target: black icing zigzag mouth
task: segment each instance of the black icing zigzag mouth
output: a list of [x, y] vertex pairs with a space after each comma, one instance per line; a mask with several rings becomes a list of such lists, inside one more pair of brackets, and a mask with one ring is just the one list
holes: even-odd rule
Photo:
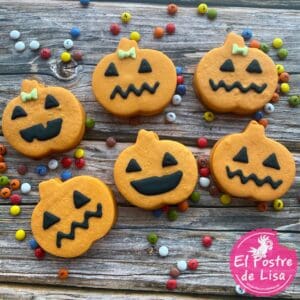
[[135, 87], [135, 85], [134, 84], [130, 84], [127, 89], [127, 90], [124, 91], [119, 85], [116, 86], [111, 94], [110, 99], [113, 100], [116, 96], [118, 93], [123, 99], [127, 99], [130, 93], [134, 93], [137, 97], [141, 96], [144, 91], [148, 91], [150, 94], [154, 94], [159, 86], [160, 84], [158, 81], [151, 87], [148, 83], [144, 82], [139, 89]]
[[256, 174], [252, 173], [246, 177], [243, 173], [241, 169], [236, 169], [238, 170], [232, 171], [230, 170], [229, 166], [226, 166], [226, 170], [228, 178], [232, 179], [233, 178], [236, 176], [238, 176], [239, 177], [242, 184], [246, 184], [249, 180], [251, 180], [259, 187], [263, 186], [265, 184], [269, 184], [273, 189], [277, 189], [283, 182], [282, 180], [274, 181], [270, 176], [266, 176], [266, 177], [262, 179], [258, 178]]
[[183, 171], [177, 171], [171, 174], [167, 175], [165, 175], [160, 177], [156, 176], [146, 178], [138, 180], [131, 181], [131, 186], [138, 192], [144, 195], [150, 196], [162, 194], [170, 191], [176, 188], [179, 184], [183, 175]]
[[209, 79], [209, 83], [212, 90], [216, 91], [221, 88], [223, 88], [227, 91], [225, 92], [230, 92], [235, 88], [239, 89], [242, 93], [246, 93], [252, 90], [259, 94], [263, 92], [266, 89], [267, 85], [266, 83], [265, 83], [260, 86], [254, 83], [252, 83], [246, 87], [243, 86], [240, 81], [235, 81], [234, 83], [230, 84], [226, 84], [224, 80], [221, 80], [217, 83], [215, 83], [213, 79]]
[[60, 134], [61, 129], [63, 121], [62, 118], [58, 118], [47, 122], [47, 127], [45, 127], [41, 124], [38, 124], [22, 130], [20, 130], [20, 134], [22, 138], [26, 141], [31, 143], [35, 138], [39, 141], [45, 141], [53, 138]]

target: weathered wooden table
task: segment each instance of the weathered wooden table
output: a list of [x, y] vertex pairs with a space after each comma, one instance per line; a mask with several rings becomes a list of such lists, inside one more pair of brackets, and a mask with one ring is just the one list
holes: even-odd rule
[[[177, 221], [171, 222], [164, 216], [156, 218], [150, 213], [131, 206], [120, 196], [113, 182], [112, 171], [114, 161], [121, 150], [135, 140], [137, 131], [142, 128], [156, 131], [161, 137], [178, 140], [190, 146], [195, 154], [209, 153], [209, 149], [202, 151], [195, 147], [196, 137], [207, 136], [211, 147], [223, 135], [242, 130], [250, 118], [218, 114], [215, 122], [207, 123], [202, 119], [204, 108], [195, 97], [191, 84], [194, 67], [206, 51], [222, 43], [227, 32], [233, 30], [238, 32], [247, 27], [251, 28], [258, 39], [270, 43], [275, 36], [283, 37], [290, 54], [284, 64], [291, 76], [292, 94], [300, 94], [300, 30], [300, 1], [247, 1], [225, 0], [218, 3], [218, 17], [214, 22], [196, 14], [197, 1], [182, 0], [177, 2], [180, 6], [179, 13], [173, 18], [166, 14], [166, 1], [156, 0], [149, 4], [117, 2], [111, 3], [92, 2], [87, 9], [82, 8], [78, 1], [27, 0], [7, 1], [0, 0], [0, 105], [2, 110], [7, 102], [19, 93], [21, 80], [25, 78], [37, 78], [49, 85], [58, 85], [71, 89], [83, 103], [88, 115], [96, 119], [96, 128], [87, 132], [81, 146], [87, 151], [87, 167], [78, 173], [98, 176], [111, 186], [116, 196], [119, 207], [118, 222], [108, 236], [98, 242], [83, 256], [77, 259], [60, 259], [47, 255], [44, 260], [38, 261], [28, 246], [31, 213], [38, 200], [38, 183], [42, 180], [57, 176], [60, 171], [51, 171], [43, 178], [36, 175], [33, 170], [40, 162], [24, 158], [8, 146], [9, 153], [6, 157], [9, 168], [7, 174], [11, 177], [17, 176], [16, 167], [19, 163], [26, 163], [31, 171], [21, 179], [32, 183], [33, 191], [23, 199], [21, 216], [10, 217], [8, 201], [0, 200], [0, 298], [18, 298], [31, 299], [38, 295], [50, 299], [68, 298], [167, 299], [181, 298], [190, 299], [226, 298], [235, 295], [234, 288], [235, 284], [229, 272], [229, 253], [234, 242], [244, 233], [252, 229], [265, 227], [277, 229], [282, 243], [291, 248], [300, 249], [300, 226], [299, 219], [300, 207], [295, 195], [299, 188], [300, 142], [299, 109], [290, 108], [284, 96], [276, 106], [276, 111], [268, 117], [270, 124], [267, 129], [267, 134], [284, 144], [293, 152], [297, 163], [297, 179], [291, 190], [284, 196], [285, 210], [276, 213], [271, 207], [265, 212], [258, 212], [253, 202], [235, 198], [228, 208], [221, 205], [218, 198], [211, 197], [207, 191], [201, 191], [201, 201], [179, 217]], [[120, 36], [128, 36], [132, 30], [137, 30], [142, 34], [141, 46], [162, 50], [174, 60], [175, 64], [183, 66], [188, 91], [181, 106], [175, 107], [170, 106], [165, 110], [177, 113], [177, 122], [173, 124], [164, 124], [164, 113], [154, 117], [143, 117], [132, 120], [123, 120], [109, 114], [95, 101], [91, 88], [91, 75], [98, 60], [106, 54], [114, 51]], [[84, 52], [84, 61], [75, 69], [64, 70], [74, 78], [68, 81], [58, 79], [55, 72], [56, 60], [63, 49], [62, 44], [72, 26], [80, 27], [82, 33], [74, 46]], [[199, 270], [181, 275], [176, 294], [170, 293], [165, 288], [170, 266], [178, 260], [197, 257], [200, 262]], [[23, 53], [17, 53], [7, 33], [16, 28], [22, 32], [22, 39], [27, 44], [34, 38], [40, 41], [41, 45], [52, 49], [53, 55], [49, 61], [40, 60], [38, 53], [26, 49]], [[151, 253], [146, 237], [150, 231], [154, 231], [160, 236], [159, 245], [168, 245], [171, 254], [166, 258], [160, 258], [155, 251]], [[133, 14], [132, 22], [123, 28], [119, 37], [112, 36], [108, 29], [111, 22], [119, 22], [119, 15], [126, 10]], [[152, 33], [154, 26], [162, 26], [171, 21], [177, 24], [176, 34], [159, 40], [153, 40]], [[300, 298], [300, 277], [299, 272], [293, 284], [277, 298]], [[199, 242], [204, 233], [216, 237], [211, 249], [204, 249]], [[15, 230], [23, 228], [29, 233], [25, 242], [17, 242], [14, 238]], [[57, 279], [57, 270], [66, 266], [70, 272], [70, 277], [64, 281]], [[115, 136], [119, 143], [112, 149], [106, 148], [105, 139], [110, 136]], [[275, 52], [271, 50], [271, 56], [276, 60]], [[0, 142], [6, 143], [0, 136]]]

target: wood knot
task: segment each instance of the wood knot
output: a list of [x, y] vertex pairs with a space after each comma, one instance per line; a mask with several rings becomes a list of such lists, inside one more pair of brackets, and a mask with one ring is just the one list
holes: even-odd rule
[[70, 62], [66, 63], [59, 60], [60, 61], [55, 60], [51, 65], [50, 63], [50, 68], [51, 70], [57, 78], [61, 80], [68, 81], [73, 79], [76, 78], [82, 68], [75, 60], [71, 60]]

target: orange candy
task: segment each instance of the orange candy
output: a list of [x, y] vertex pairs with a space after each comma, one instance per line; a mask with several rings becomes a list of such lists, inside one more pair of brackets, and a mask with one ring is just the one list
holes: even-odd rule
[[157, 38], [162, 38], [164, 34], [164, 28], [160, 27], [155, 27], [153, 34], [154, 37]]
[[5, 155], [7, 151], [5, 146], [2, 144], [0, 144], [0, 153], [1, 155]]
[[280, 83], [281, 82], [285, 83], [289, 82], [290, 78], [290, 77], [289, 73], [285, 72], [282, 72], [279, 76]]
[[167, 11], [169, 15], [174, 15], [176, 14], [178, 10], [178, 6], [176, 4], [172, 3], [167, 6]]
[[262, 125], [266, 128], [268, 124], [268, 120], [264, 118], [261, 119], [257, 122]]
[[19, 179], [12, 179], [10, 182], [10, 186], [12, 190], [18, 190], [20, 187], [21, 183]]
[[4, 173], [7, 169], [7, 166], [5, 162], [0, 162], [0, 173]]
[[271, 100], [272, 103], [275, 103], [279, 101], [280, 97], [280, 95], [279, 94], [275, 92], [272, 97]]
[[257, 204], [257, 207], [258, 211], [263, 212], [267, 210], [268, 208], [267, 202], [261, 202]]
[[11, 190], [9, 188], [5, 187], [4, 189], [3, 187], [0, 191], [0, 196], [5, 199], [9, 198], [11, 194]]
[[260, 42], [257, 40], [251, 40], [249, 44], [249, 47], [252, 48], [258, 48], [259, 50], [260, 46]]
[[189, 207], [189, 204], [187, 200], [184, 201], [178, 204], [178, 206], [177, 206], [179, 211], [181, 212], [185, 212]]
[[59, 269], [58, 274], [58, 278], [61, 279], [67, 279], [69, 275], [69, 273], [68, 269], [64, 268], [60, 268], [62, 269]]

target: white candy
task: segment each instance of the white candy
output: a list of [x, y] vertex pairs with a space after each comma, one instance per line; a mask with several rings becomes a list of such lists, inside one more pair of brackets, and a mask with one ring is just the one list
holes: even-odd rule
[[266, 113], [273, 113], [275, 109], [274, 105], [270, 103], [267, 103], [266, 105], [265, 103], [264, 110]]
[[58, 165], [58, 161], [56, 159], [52, 159], [48, 162], [48, 166], [50, 170], [54, 170], [57, 169]]
[[235, 288], [235, 292], [240, 295], [241, 295], [245, 294], [245, 290], [243, 289], [238, 285], [236, 285]]
[[9, 35], [11, 39], [16, 40], [20, 38], [21, 34], [20, 32], [16, 30], [12, 30]]
[[176, 114], [173, 112], [169, 112], [167, 113], [166, 114], [166, 118], [167, 122], [172, 123], [174, 123], [176, 120]]
[[168, 247], [164, 246], [161, 246], [159, 249], [159, 255], [163, 257], [166, 257], [167, 256], [169, 252]]
[[187, 270], [187, 265], [186, 261], [185, 261], [181, 260], [183, 261], [178, 261], [177, 263], [177, 267], [180, 271], [184, 271]]
[[22, 183], [21, 186], [21, 193], [24, 194], [28, 194], [31, 190], [31, 185], [28, 183]]
[[210, 184], [210, 179], [206, 177], [201, 177], [200, 176], [199, 181], [200, 186], [205, 188], [209, 186]]
[[21, 52], [25, 50], [25, 43], [22, 41], [18, 41], [15, 45], [15, 50], [19, 52]]
[[182, 101], [182, 97], [178, 94], [175, 94], [172, 99], [172, 104], [176, 106], [180, 105]]
[[32, 40], [29, 45], [29, 48], [32, 50], [36, 50], [40, 48], [40, 43], [36, 40]]
[[64, 48], [68, 50], [72, 48], [74, 44], [72, 40], [70, 39], [66, 39], [63, 44]]

